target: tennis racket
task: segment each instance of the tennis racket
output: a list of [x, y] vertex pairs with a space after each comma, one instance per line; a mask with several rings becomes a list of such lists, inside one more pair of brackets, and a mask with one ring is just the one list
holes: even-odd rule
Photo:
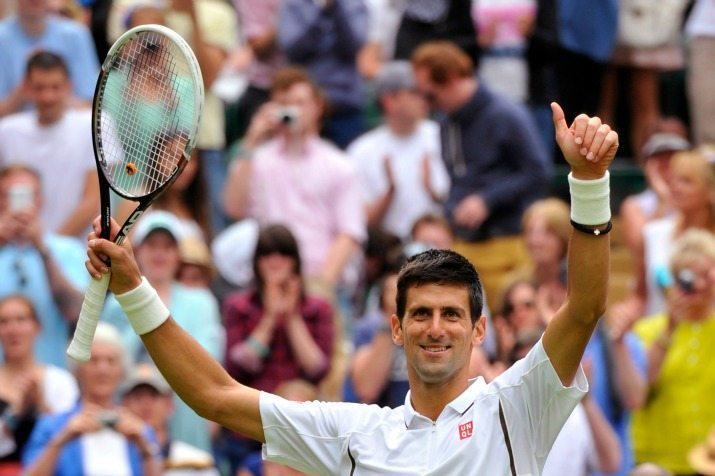
[[[203, 81], [197, 60], [187, 43], [173, 31], [160, 25], [142, 25], [126, 32], [114, 43], [101, 67], [93, 101], [92, 135], [100, 189], [101, 213], [101, 237], [108, 240], [110, 227], [110, 189], [125, 199], [136, 201], [138, 205], [113, 240], [120, 245], [132, 227], [156, 198], [170, 186], [186, 166], [195, 144], [204, 98]], [[77, 361], [87, 361], [108, 288], [110, 274], [104, 274], [101, 280], [90, 280], [73, 337], [66, 353]]]

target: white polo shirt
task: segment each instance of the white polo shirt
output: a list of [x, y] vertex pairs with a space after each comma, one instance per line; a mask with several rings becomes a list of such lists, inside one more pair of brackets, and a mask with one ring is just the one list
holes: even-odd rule
[[580, 369], [572, 387], [563, 387], [539, 341], [525, 357], [488, 385], [481, 377], [473, 381], [467, 389], [446, 407], [434, 423], [412, 409], [409, 391], [404, 406], [393, 409], [364, 404], [311, 402], [301, 403], [289, 401], [267, 393], [261, 393], [260, 408], [266, 441], [263, 447], [263, 455], [265, 459], [288, 465], [311, 475], [511, 475], [508, 452], [499, 419], [499, 403], [501, 399], [518, 475], [540, 475], [548, 452], [563, 424], [589, 387]]

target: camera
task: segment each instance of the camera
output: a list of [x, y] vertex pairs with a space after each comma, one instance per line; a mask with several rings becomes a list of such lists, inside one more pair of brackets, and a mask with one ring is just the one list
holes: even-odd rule
[[296, 124], [299, 118], [300, 112], [298, 108], [290, 106], [286, 106], [278, 109], [276, 115], [279, 123], [283, 125], [292, 126]]
[[689, 294], [695, 292], [694, 284], [695, 282], [695, 275], [692, 270], [688, 269], [684, 269], [679, 271], [675, 278], [678, 285], [684, 292]]
[[105, 410], [99, 412], [96, 417], [99, 422], [103, 427], [108, 428], [114, 428], [114, 427], [118, 421], [119, 417], [118, 412], [111, 410]]
[[8, 193], [9, 209], [14, 212], [32, 207], [34, 200], [34, 191], [31, 185], [27, 184], [15, 184], [9, 188]]

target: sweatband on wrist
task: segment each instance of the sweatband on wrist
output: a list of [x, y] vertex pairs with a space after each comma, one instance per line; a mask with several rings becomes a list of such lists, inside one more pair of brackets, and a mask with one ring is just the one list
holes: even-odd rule
[[585, 225], [598, 225], [606, 223], [611, 219], [610, 200], [610, 176], [607, 170], [603, 177], [595, 180], [585, 180], [574, 178], [571, 172], [568, 176], [571, 200], [571, 221]]
[[145, 277], [142, 277], [142, 281], [140, 285], [133, 289], [123, 294], [116, 295], [117, 300], [121, 306], [134, 330], [137, 335], [143, 335], [157, 328], [167, 320], [170, 314], [169, 310], [160, 299], [157, 292], [149, 283]]

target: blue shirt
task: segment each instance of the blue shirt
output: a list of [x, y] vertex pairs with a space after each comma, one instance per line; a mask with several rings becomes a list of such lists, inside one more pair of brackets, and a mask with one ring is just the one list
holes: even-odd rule
[[[225, 344], [225, 336], [221, 321], [217, 299], [208, 291], [203, 289], [185, 287], [178, 283], [174, 283], [171, 290], [170, 302], [166, 303], [175, 322], [202, 345], [215, 359], [222, 361]], [[211, 451], [211, 445], [208, 421], [200, 417], [177, 396], [174, 397], [175, 409], [170, 421], [170, 430], [172, 439], [179, 440], [206, 451]], [[116, 299], [110, 295], [103, 311], [102, 319], [118, 328], [122, 336], [125, 348], [134, 360], [145, 360], [149, 359], [139, 337], [134, 332]]]
[[[41, 324], [41, 330], [35, 341], [35, 358], [44, 363], [66, 368], [66, 348], [69, 335], [69, 324], [55, 302], [43, 259], [34, 247], [8, 244], [0, 248], [0, 298], [13, 294], [23, 294], [32, 301]], [[52, 258], [64, 275], [79, 291], [83, 291], [89, 282], [89, 275], [84, 267], [86, 256], [85, 249], [78, 239], [59, 235], [45, 234], [44, 241]]]
[[89, 30], [78, 22], [52, 16], [47, 17], [45, 30], [37, 37], [28, 36], [22, 28], [16, 16], [12, 16], [0, 22], [0, 84], [0, 97], [6, 97], [25, 78], [26, 64], [29, 57], [39, 49], [43, 49], [58, 55], [64, 60], [68, 68], [76, 96], [82, 99], [92, 100], [99, 70], [97, 56]]
[[[590, 340], [585, 351], [584, 358], [591, 360], [591, 392], [605, 416], [617, 434], [621, 445], [622, 459], [621, 469], [614, 475], [625, 476], [634, 465], [633, 450], [630, 435], [630, 425], [631, 415], [630, 411], [616, 405], [612, 397], [616, 392], [611, 387], [611, 380], [608, 376], [609, 368], [602, 332], [599, 326]], [[644, 346], [638, 337], [630, 332], [625, 335], [625, 343], [631, 358], [639, 371], [645, 378], [647, 360]]]
[[618, 0], [558, 0], [557, 4], [558, 28], [558, 37], [563, 47], [568, 50], [585, 55], [599, 62], [606, 62], [610, 58], [616, 42], [616, 33], [618, 22]]
[[335, 0], [329, 8], [321, 9], [314, 0], [285, 0], [279, 14], [277, 36], [278, 44], [290, 62], [304, 67], [327, 94], [331, 107], [337, 112], [346, 107], [361, 110], [364, 102], [363, 83], [356, 64], [356, 56], [366, 40], [368, 28], [368, 13], [363, 0]]
[[525, 108], [493, 92], [485, 84], [480, 84], [472, 98], [458, 110], [451, 114], [442, 121], [442, 153], [452, 184], [445, 206], [446, 215], [451, 219], [454, 211], [463, 198], [475, 193], [483, 198], [489, 210], [489, 216], [478, 229], [469, 229], [454, 225], [456, 235], [466, 241], [478, 241], [501, 236], [521, 234], [521, 218], [524, 211], [532, 202], [546, 194], [551, 179], [552, 165], [531, 118]]
[[[24, 469], [36, 461], [54, 437], [67, 426], [72, 417], [81, 411], [83, 407], [79, 404], [68, 412], [43, 416], [38, 421], [23, 452], [22, 463]], [[80, 438], [75, 438], [62, 447], [59, 454], [53, 475], [58, 476], [83, 476], [83, 454]], [[135, 444], [127, 442], [127, 455], [133, 475], [138, 476], [143, 475], [142, 460], [139, 450]], [[156, 438], [152, 429], [145, 425], [144, 436], [152, 443], [156, 444]]]

